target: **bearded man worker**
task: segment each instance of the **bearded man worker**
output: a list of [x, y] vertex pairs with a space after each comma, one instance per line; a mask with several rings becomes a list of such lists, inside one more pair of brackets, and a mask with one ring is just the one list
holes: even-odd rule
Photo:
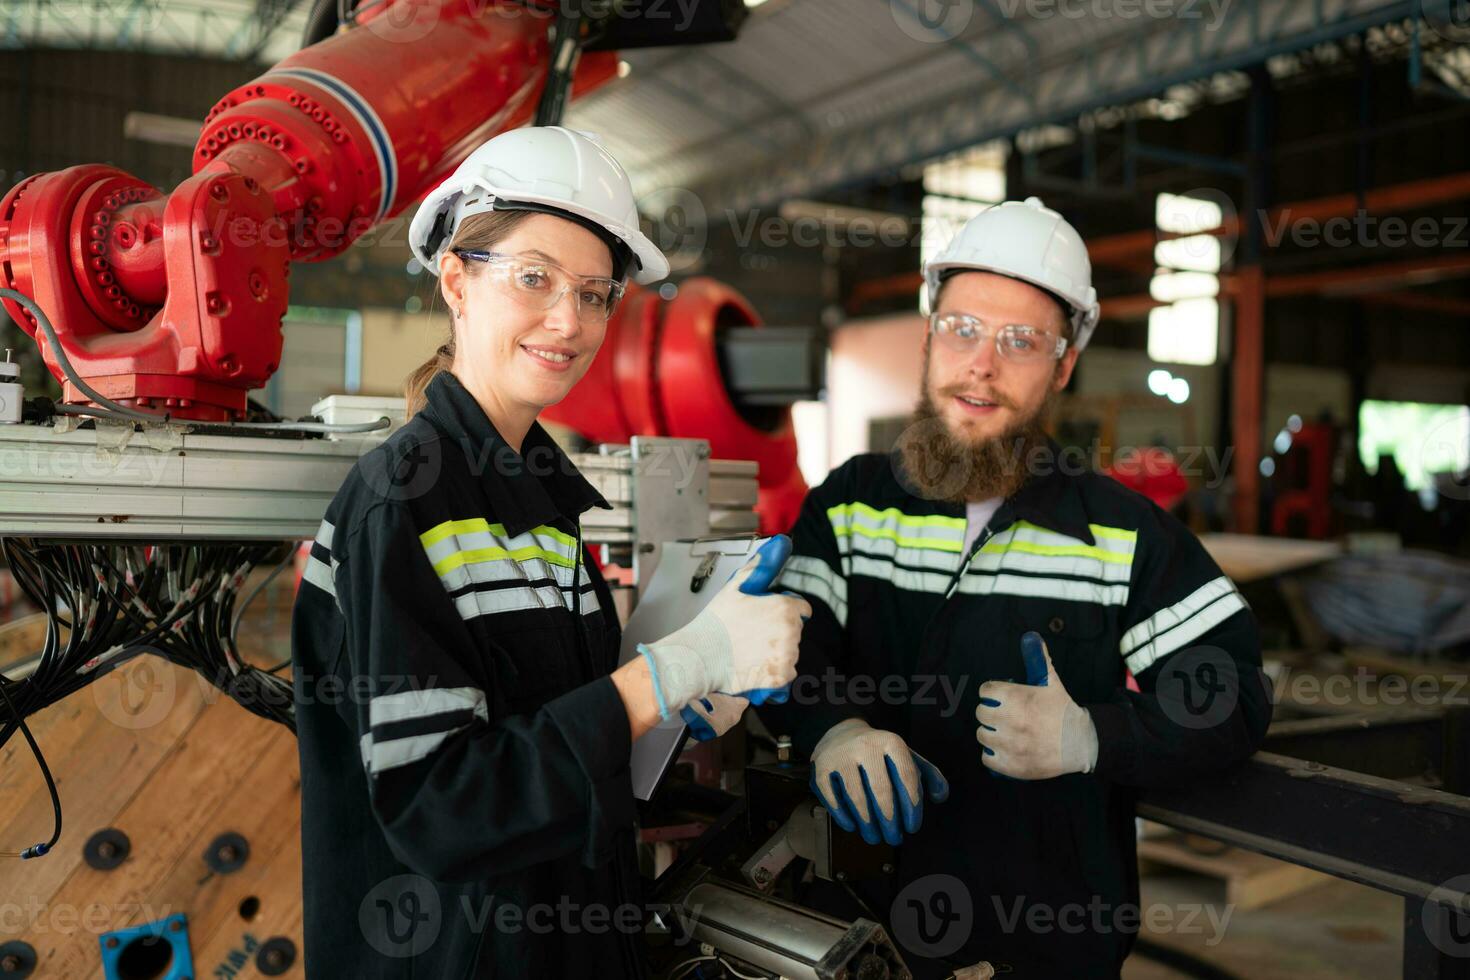
[[[868, 907], [884, 918], [918, 977], [941, 977], [982, 960], [1017, 977], [1117, 977], [1140, 923], [1133, 806], [1135, 789], [1192, 777], [1239, 762], [1258, 747], [1270, 720], [1256, 625], [1245, 601], [1189, 530], [1149, 500], [1064, 454], [1045, 431], [1048, 408], [1064, 388], [1098, 321], [1098, 307], [1084, 241], [1060, 215], [1033, 198], [1000, 204], [976, 216], [924, 271], [930, 307], [921, 398], [915, 418], [894, 454], [861, 454], [837, 468], [803, 503], [781, 585], [809, 599], [814, 612], [802, 635], [797, 679], [789, 703], [757, 709], [768, 726], [811, 756], [813, 786], [841, 828], [898, 846], [891, 876], [857, 886]], [[960, 691], [957, 705], [936, 692]]]

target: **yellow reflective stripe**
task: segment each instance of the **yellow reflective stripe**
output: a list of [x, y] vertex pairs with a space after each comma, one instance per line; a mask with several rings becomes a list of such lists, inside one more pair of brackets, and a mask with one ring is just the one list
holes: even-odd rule
[[574, 566], [574, 559], [534, 546], [511, 550], [496, 547], [458, 551], [434, 564], [435, 571], [440, 575], [469, 564], [510, 559], [518, 562], [538, 558], [563, 567], [570, 568]]
[[1097, 525], [1088, 525], [1101, 544], [1087, 545], [1075, 538], [1060, 534], [1026, 521], [1017, 521], [1012, 527], [985, 544], [980, 553], [1004, 553], [1012, 551], [1040, 556], [1073, 557], [1089, 558], [1122, 565], [1131, 565], [1137, 532]]
[[929, 550], [934, 550], [957, 553], [963, 550], [963, 542], [958, 540], [931, 538], [916, 538], [900, 536], [896, 530], [867, 528], [860, 525], [854, 525], [850, 527], [834, 527], [834, 533], [837, 537], [856, 535], [867, 538], [892, 540], [901, 546]]
[[[499, 523], [489, 523], [482, 517], [443, 522], [421, 535], [421, 543], [427, 548], [452, 535], [480, 532], [503, 536], [507, 533], [504, 525]], [[541, 525], [533, 528], [528, 532], [535, 536], [545, 536], [569, 548], [575, 548], [577, 543], [575, 537], [551, 526]]]
[[423, 546], [427, 548], [453, 535], [480, 532], [503, 536], [507, 533], [503, 524], [491, 524], [481, 517], [468, 519], [447, 521], [436, 526], [420, 535]]
[[545, 525], [541, 525], [531, 529], [531, 534], [539, 536], [543, 535], [549, 537], [570, 549], [576, 549], [577, 541], [575, 537], [553, 527]]
[[865, 504], [854, 502], [833, 506], [826, 511], [835, 536], [840, 539], [856, 537], [891, 541], [900, 546], [924, 550], [958, 553], [963, 550], [964, 519], [933, 515], [922, 516], [905, 514], [896, 508], [878, 510]]
[[1003, 553], [1012, 551], [1041, 556], [1061, 556], [1090, 558], [1105, 562], [1128, 565], [1132, 564], [1132, 555], [1115, 553], [1082, 544], [1074, 545], [1045, 545], [1013, 540], [1006, 542], [989, 541], [980, 551], [987, 553]]
[[[499, 545], [451, 550], [455, 543], [467, 543], [477, 537], [482, 544], [488, 539], [504, 539], [508, 536], [503, 524], [489, 522], [481, 517], [445, 522], [420, 535], [421, 542], [436, 569], [441, 573], [467, 563], [511, 559], [542, 558], [554, 564], [570, 568], [576, 564], [576, 538], [553, 527], [541, 525], [511, 539], [529, 540], [536, 543], [508, 549]], [[457, 556], [470, 556], [455, 563], [451, 561]], [[469, 540], [463, 542], [450, 541], [458, 536]]]
[[892, 520], [902, 526], [911, 527], [927, 527], [957, 530], [963, 535], [966, 527], [966, 519], [947, 517], [940, 515], [919, 516], [906, 514], [893, 507], [880, 511], [868, 505], [856, 502], [833, 506], [826, 511], [829, 519], [835, 524], [839, 518], [844, 520], [850, 515], [859, 515], [873, 520], [886, 522]]

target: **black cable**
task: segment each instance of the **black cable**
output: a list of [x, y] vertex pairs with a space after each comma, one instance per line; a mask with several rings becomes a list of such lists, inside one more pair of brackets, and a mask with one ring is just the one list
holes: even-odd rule
[[337, 0], [315, 0], [307, 16], [301, 47], [309, 47], [331, 36], [340, 24]]
[[53, 832], [48, 842], [35, 844], [21, 852], [4, 851], [0, 853], [7, 856], [16, 856], [26, 859], [46, 855], [60, 838], [62, 826], [62, 811], [57, 788], [44, 756], [24, 720], [11, 700], [7, 688], [11, 682], [5, 678], [0, 678], [0, 692], [31, 748], [45, 780], [52, 800], [54, 821]]

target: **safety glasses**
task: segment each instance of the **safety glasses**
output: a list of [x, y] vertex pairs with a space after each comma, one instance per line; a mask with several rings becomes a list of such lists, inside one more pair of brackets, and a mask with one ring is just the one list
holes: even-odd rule
[[521, 305], [528, 309], [542, 311], [552, 309], [566, 293], [571, 293], [576, 301], [578, 319], [586, 324], [605, 321], [613, 314], [624, 291], [624, 285], [613, 278], [576, 276], [555, 263], [538, 257], [477, 250], [453, 249], [462, 259], [483, 262], [501, 280], [509, 286], [509, 293]]
[[994, 328], [978, 318], [962, 313], [935, 314], [930, 315], [929, 331], [945, 348], [960, 353], [973, 354], [992, 335], [999, 356], [1014, 362], [1031, 363], [1061, 358], [1067, 347], [1067, 340], [1053, 333], [1023, 324], [1007, 324]]

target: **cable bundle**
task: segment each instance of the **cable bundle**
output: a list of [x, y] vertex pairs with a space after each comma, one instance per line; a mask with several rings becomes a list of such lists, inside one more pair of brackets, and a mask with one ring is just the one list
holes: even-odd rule
[[[53, 836], [22, 851], [0, 852], [25, 859], [42, 856], [53, 848], [61, 835], [62, 813], [54, 778], [24, 719], [98, 679], [142, 653], [151, 653], [196, 671], [251, 712], [294, 728], [293, 685], [275, 674], [290, 658], [264, 671], [243, 661], [235, 644], [240, 621], [253, 598], [291, 561], [296, 544], [200, 544], [153, 546], [107, 543], [50, 543], [26, 538], [0, 538], [0, 547], [18, 585], [48, 617], [47, 634], [34, 672], [16, 681], [0, 673], [0, 696], [5, 708], [0, 748], [20, 729], [31, 748], [50, 792], [54, 815]], [[238, 596], [252, 568], [275, 558], [276, 568], [234, 611]]]
[[[251, 712], [295, 729], [291, 682], [275, 674], [288, 660], [264, 671], [242, 660], [236, 642], [240, 620], [249, 602], [292, 558], [295, 543], [245, 543], [142, 546], [124, 543], [51, 543], [22, 538], [0, 539], [0, 546], [20, 588], [48, 617], [47, 633], [36, 670], [22, 681], [0, 677], [0, 686], [10, 703], [0, 734], [0, 747], [7, 743], [23, 718], [60, 700], [145, 652], [194, 670]], [[252, 568], [271, 559], [279, 564], [235, 612], [240, 592]]]

